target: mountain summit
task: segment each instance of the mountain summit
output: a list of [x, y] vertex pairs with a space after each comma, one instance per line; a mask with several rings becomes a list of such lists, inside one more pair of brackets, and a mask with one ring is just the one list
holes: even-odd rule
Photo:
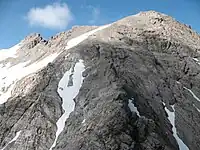
[[171, 17], [154, 11], [148, 11], [124, 18], [111, 24], [100, 26], [77, 26], [68, 31], [60, 33], [45, 41], [39, 33], [32, 34], [10, 49], [0, 51], [0, 150], [7, 150], [196, 150], [200, 149], [200, 50], [200, 36], [187, 25], [182, 24]]

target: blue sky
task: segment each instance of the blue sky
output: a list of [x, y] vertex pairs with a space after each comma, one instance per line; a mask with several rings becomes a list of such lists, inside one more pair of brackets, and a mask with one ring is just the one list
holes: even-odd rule
[[59, 32], [68, 30], [74, 25], [99, 25], [108, 23], [112, 22], [129, 15], [135, 14], [141, 11], [150, 10], [155, 10], [169, 15], [186, 24], [190, 24], [194, 30], [200, 33], [200, 0], [141, 0], [137, 1], [133, 0], [70, 0], [0, 0], [0, 48], [8, 48], [16, 44], [26, 36], [32, 33], [36, 32], [42, 34], [43, 37], [48, 38], [53, 35]]

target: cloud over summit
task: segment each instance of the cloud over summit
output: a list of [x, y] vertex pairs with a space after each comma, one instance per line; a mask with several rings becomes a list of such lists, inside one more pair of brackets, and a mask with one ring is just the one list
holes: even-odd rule
[[27, 18], [30, 25], [33, 26], [38, 26], [51, 29], [56, 29], [60, 30], [65, 29], [72, 20], [73, 20], [72, 13], [69, 8], [67, 4], [65, 3], [59, 4], [61, 3], [55, 3], [51, 5], [46, 5], [45, 7], [41, 8], [40, 7], [32, 8], [29, 11], [26, 17]]

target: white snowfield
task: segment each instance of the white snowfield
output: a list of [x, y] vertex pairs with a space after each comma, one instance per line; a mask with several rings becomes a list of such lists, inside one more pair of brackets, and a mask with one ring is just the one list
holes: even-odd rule
[[102, 26], [101, 26], [96, 29], [93, 30], [85, 33], [79, 36], [68, 41], [67, 46], [66, 45], [65, 49], [69, 49], [77, 45], [88, 38], [89, 36], [97, 32], [109, 27], [110, 26], [112, 25], [110, 24]]
[[[65, 125], [65, 123], [70, 114], [74, 109], [74, 104], [75, 106], [73, 99], [78, 93], [83, 81], [82, 73], [84, 70], [84, 65], [82, 61], [82, 59], [80, 62], [76, 64], [74, 73], [73, 78], [74, 85], [71, 87], [67, 87], [69, 76], [71, 73], [71, 69], [65, 73], [65, 74], [61, 80], [60, 79], [59, 86], [57, 87], [61, 87], [65, 90], [60, 90], [62, 89], [58, 88], [58, 92], [61, 97], [62, 97], [63, 101], [62, 107], [64, 108], [65, 112], [57, 122], [57, 128], [56, 137], [53, 144], [50, 149], [51, 150], [52, 150], [53, 147], [55, 147], [58, 137], [63, 130]], [[85, 40], [91, 35], [99, 31], [109, 27], [112, 24], [108, 24], [108, 25], [101, 26], [96, 29], [93, 30], [83, 34], [68, 41], [67, 46], [64, 48], [67, 50], [76, 46]], [[83, 123], [85, 122], [84, 120]]]
[[20, 47], [21, 43], [18, 44], [8, 49], [1, 49], [0, 52], [0, 61], [1, 61], [7, 58], [12, 57], [10, 58], [15, 58], [17, 53], [17, 51], [21, 46]]
[[173, 135], [175, 138], [178, 144], [180, 150], [189, 150], [189, 149], [184, 143], [178, 136], [177, 131], [175, 124], [175, 112], [174, 105], [172, 106], [173, 112], [169, 111], [166, 106], [164, 102], [163, 101], [163, 105], [165, 106], [165, 111], [167, 112], [168, 116], [168, 118], [173, 127], [172, 126]]
[[129, 99], [128, 103], [129, 101], [128, 106], [131, 111], [132, 112], [136, 112], [136, 113], [140, 118], [140, 114], [136, 106], [133, 104], [134, 98], [130, 99]]
[[65, 111], [64, 113], [59, 119], [56, 124], [57, 126], [56, 138], [55, 139], [53, 144], [50, 149], [51, 150], [52, 150], [53, 147], [55, 147], [58, 137], [63, 130], [64, 130], [65, 124], [66, 121], [70, 114], [74, 109], [75, 105], [74, 100], [73, 100], [79, 92], [79, 90], [82, 85], [83, 80], [82, 73], [85, 69], [84, 70], [84, 65], [82, 60], [80, 60], [75, 66], [73, 76], [73, 86], [67, 86], [69, 81], [69, 77], [72, 73], [72, 68], [64, 74], [64, 75], [60, 81], [58, 87], [61, 87], [62, 87], [63, 90], [62, 90], [59, 88], [58, 88], [58, 92], [60, 96], [63, 100], [63, 102], [62, 106]]
[[5, 147], [0, 150], [3, 150], [11, 143], [16, 141], [20, 135], [21, 133], [21, 131], [18, 131], [13, 139], [7, 144], [6, 145]]
[[[26, 66], [29, 62], [29, 61], [18, 64], [14, 66], [10, 67], [10, 64], [6, 64], [8, 65], [4, 67], [5, 66], [0, 65], [0, 104], [2, 104], [6, 102], [9, 97], [11, 97], [11, 93], [13, 89], [16, 82], [26, 76], [33, 73], [46, 66], [48, 63], [53, 61], [59, 54], [60, 53], [55, 53], [51, 55], [50, 55], [42, 60], [38, 62], [32, 64], [28, 66]], [[2, 88], [7, 88], [9, 89], [5, 92], [2, 91]]]

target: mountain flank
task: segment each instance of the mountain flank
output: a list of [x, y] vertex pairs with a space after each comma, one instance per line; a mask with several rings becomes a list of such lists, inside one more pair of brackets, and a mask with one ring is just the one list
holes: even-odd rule
[[122, 19], [107, 25], [99, 26], [77, 26], [68, 31], [60, 33], [47, 40], [37, 33], [28, 36], [18, 44], [8, 50], [0, 50], [0, 150], [7, 150], [196, 150], [200, 149], [200, 36], [189, 26], [181, 23], [169, 16], [153, 11], [147, 11], [131, 16]]

